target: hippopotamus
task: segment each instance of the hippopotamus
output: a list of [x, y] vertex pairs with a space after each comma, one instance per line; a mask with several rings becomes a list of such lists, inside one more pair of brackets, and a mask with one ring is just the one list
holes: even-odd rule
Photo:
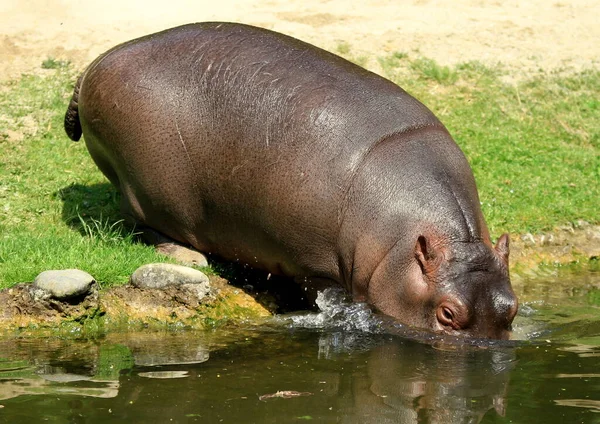
[[73, 141], [83, 135], [92, 159], [121, 194], [122, 210], [138, 226], [173, 243], [189, 246], [202, 252], [289, 277], [309, 289], [341, 284], [355, 301], [362, 302], [408, 326], [455, 335], [482, 338], [508, 338], [517, 307], [508, 272], [509, 238], [505, 233], [493, 244], [482, 214], [474, 177], [466, 158], [449, 133], [429, 109], [392, 82], [327, 51], [280, 33], [242, 24], [211, 22], [180, 26], [120, 44], [97, 58], [79, 78], [65, 117], [65, 130]]

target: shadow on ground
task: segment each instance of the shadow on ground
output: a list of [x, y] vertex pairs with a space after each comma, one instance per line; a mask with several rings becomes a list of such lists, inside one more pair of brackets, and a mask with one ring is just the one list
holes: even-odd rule
[[[78, 231], [85, 237], [94, 237], [102, 240], [105, 236], [104, 232], [109, 231], [119, 233], [124, 237], [135, 232], [135, 227], [124, 221], [119, 208], [120, 194], [109, 182], [89, 185], [72, 184], [59, 190], [56, 195], [63, 201], [62, 219], [65, 223]], [[227, 261], [213, 255], [209, 255], [209, 263], [216, 274], [229, 281], [231, 285], [241, 289], [253, 297], [263, 306], [272, 312], [281, 313], [310, 309], [310, 305], [299, 285], [288, 278], [271, 275], [265, 271], [254, 269], [248, 266]], [[144, 242], [140, 237], [134, 240]]]
[[132, 227], [125, 224], [120, 213], [119, 204], [120, 195], [117, 191], [109, 182], [89, 185], [72, 184], [59, 190], [56, 194], [63, 202], [62, 218], [65, 223], [78, 231], [83, 235], [90, 235], [86, 228], [96, 228], [92, 231], [100, 231], [99, 226], [89, 225], [94, 222], [108, 225], [115, 229], [125, 230], [130, 232]]

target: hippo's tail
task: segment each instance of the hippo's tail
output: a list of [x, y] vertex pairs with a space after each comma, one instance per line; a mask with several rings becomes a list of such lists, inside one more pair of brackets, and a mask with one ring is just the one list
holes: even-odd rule
[[82, 74], [77, 81], [74, 90], [72, 97], [67, 109], [64, 120], [64, 127], [66, 132], [70, 139], [74, 141], [78, 141], [82, 134], [82, 129], [79, 117], [78, 101], [80, 88], [84, 75]]

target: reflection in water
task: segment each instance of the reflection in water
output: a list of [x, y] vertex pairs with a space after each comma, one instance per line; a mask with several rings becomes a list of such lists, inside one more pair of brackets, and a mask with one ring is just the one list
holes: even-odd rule
[[143, 337], [138, 336], [134, 338], [130, 338], [126, 344], [131, 351], [136, 366], [157, 366], [175, 364], [181, 365], [186, 364], [195, 364], [204, 362], [209, 359], [209, 351], [205, 340], [199, 340], [193, 337], [189, 338], [183, 337], [171, 338], [170, 342], [165, 343], [160, 340], [165, 335], [158, 335], [154, 334]]
[[79, 385], [75, 386], [71, 386], [64, 384], [53, 384], [43, 379], [36, 380], [23, 378], [25, 379], [21, 379], [1, 382], [0, 399], [8, 399], [26, 395], [61, 395], [88, 396], [102, 398], [112, 398], [118, 396], [118, 382], [102, 382], [90, 384], [86, 386]]
[[[8, 399], [24, 395], [46, 395], [55, 394], [104, 398], [118, 397], [120, 375], [122, 370], [127, 370], [135, 366], [158, 366], [200, 363], [208, 360], [209, 354], [205, 344], [196, 337], [172, 337], [159, 334], [123, 334], [121, 343], [103, 344], [45, 340], [18, 341], [6, 340], [0, 343], [0, 357], [10, 356], [21, 357], [29, 355], [25, 360], [18, 361], [10, 360], [0, 361], [0, 399]], [[150, 378], [181, 378], [187, 376], [187, 371], [149, 371], [138, 375]]]
[[42, 365], [36, 370], [36, 374], [40, 376], [43, 379], [48, 381], [64, 383], [66, 382], [87, 381], [92, 380], [91, 376], [80, 375], [76, 374], [72, 374], [64, 371], [63, 367], [54, 367], [47, 365]]
[[557, 304], [532, 303], [519, 318], [521, 328], [534, 329], [539, 339], [532, 341], [474, 343], [424, 335], [388, 323], [360, 305], [347, 305], [338, 300], [326, 298], [321, 313], [282, 319], [277, 323], [228, 332], [223, 328], [205, 333], [113, 334], [101, 340], [88, 341], [51, 339], [40, 340], [0, 339], [0, 422], [26, 422], [39, 421], [100, 423], [115, 422], [207, 422], [274, 423], [304, 421], [334, 423], [495, 423], [501, 422], [598, 423], [600, 395], [598, 360], [600, 353], [600, 290], [589, 287]]
[[188, 371], [151, 371], [149, 372], [142, 372], [138, 373], [138, 376], [142, 377], [160, 379], [184, 378], [189, 376]]
[[[175, 404], [189, 406], [186, 413], [212, 422], [221, 419], [245, 422], [278, 422], [290, 417], [309, 417], [327, 422], [361, 423], [370, 422], [477, 422], [492, 408], [502, 413], [509, 374], [514, 362], [514, 349], [498, 350], [453, 346], [442, 349], [392, 336], [354, 332], [280, 331], [251, 332], [226, 339], [185, 334], [167, 336], [129, 335], [113, 342], [71, 351], [76, 361], [68, 362], [64, 351], [70, 347], [53, 345], [54, 350], [43, 355], [36, 349], [36, 358], [28, 358], [29, 367], [11, 365], [11, 378], [1, 378], [0, 395], [3, 399], [25, 395], [76, 397], [115, 398], [110, 407], [112, 417], [116, 418], [124, 405], [144, 419], [164, 421], [182, 415], [183, 410], [164, 406]], [[224, 402], [236, 408], [215, 410], [213, 406]], [[244, 420], [251, 409], [253, 421]], [[95, 407], [86, 400], [86, 410]], [[14, 375], [16, 367], [20, 375]]]
[[596, 412], [600, 412], [600, 400], [582, 399], [563, 399], [561, 400], [553, 400], [557, 405], [584, 408], [592, 410]]
[[576, 344], [576, 345], [564, 347], [560, 350], [577, 353], [580, 357], [588, 358], [593, 357], [600, 357], [600, 353], [598, 350], [598, 346], [587, 345], [583, 344]]
[[25, 395], [44, 395], [57, 394], [83, 396], [91, 396], [103, 398], [116, 397], [118, 393], [119, 381], [94, 381], [92, 376], [71, 373], [63, 368], [44, 364], [36, 366], [22, 367], [17, 371], [5, 368], [0, 362], [0, 399], [4, 400]]
[[[345, 411], [342, 422], [353, 423], [377, 422], [428, 423], [477, 423], [490, 409], [495, 409], [500, 415], [504, 415], [505, 399], [510, 371], [514, 365], [514, 350], [481, 350], [457, 347], [440, 350], [424, 344], [392, 339], [369, 351], [365, 368], [345, 376], [350, 380], [346, 386], [352, 389], [343, 395], [348, 405], [341, 409]], [[330, 335], [323, 335], [320, 345], [323, 350], [323, 338], [331, 339]]]

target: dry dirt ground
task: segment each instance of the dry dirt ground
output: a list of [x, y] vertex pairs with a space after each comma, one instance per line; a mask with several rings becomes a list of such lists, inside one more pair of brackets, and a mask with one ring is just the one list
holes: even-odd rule
[[349, 44], [353, 54], [374, 56], [396, 51], [419, 54], [445, 64], [476, 60], [491, 64], [502, 62], [517, 74], [539, 69], [573, 68], [578, 69], [598, 65], [600, 61], [600, 0], [311, 0], [218, 0], [102, 0], [0, 0], [0, 79], [14, 78], [23, 73], [36, 71], [45, 58], [68, 59], [81, 68], [101, 53], [116, 44], [142, 35], [185, 23], [211, 20], [243, 22], [279, 31], [332, 50], [342, 41]]

